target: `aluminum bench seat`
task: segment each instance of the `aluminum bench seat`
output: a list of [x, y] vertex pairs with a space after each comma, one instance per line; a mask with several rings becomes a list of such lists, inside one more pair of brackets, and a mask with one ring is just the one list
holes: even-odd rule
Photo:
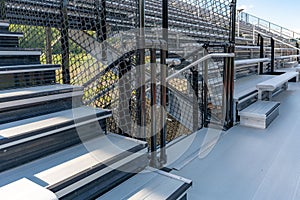
[[297, 78], [299, 74], [298, 72], [286, 72], [286, 73], [276, 76], [273, 78], [263, 82], [257, 84], [256, 87], [258, 90], [258, 97], [261, 101], [263, 94], [263, 92], [267, 92], [269, 100], [273, 99], [272, 98], [272, 92], [279, 88], [283, 87], [284, 90], [285, 88], [286, 90], [288, 81], [294, 78]]

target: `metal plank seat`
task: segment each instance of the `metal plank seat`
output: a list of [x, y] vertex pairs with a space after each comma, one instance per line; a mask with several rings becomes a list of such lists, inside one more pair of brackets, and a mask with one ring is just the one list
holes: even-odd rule
[[264, 129], [268, 127], [273, 120], [279, 115], [279, 109], [280, 103], [278, 102], [262, 101], [258, 101], [243, 110], [239, 112], [240, 119], [240, 123], [241, 125], [251, 127]]
[[276, 89], [287, 89], [288, 85], [288, 81], [294, 78], [298, 78], [298, 72], [287, 72], [285, 73], [280, 75], [266, 81], [260, 83], [256, 85], [256, 87], [258, 90], [258, 99], [260, 99], [260, 101], [263, 97], [263, 93], [265, 93], [265, 91], [268, 95], [268, 99], [271, 101], [273, 93]]
[[115, 188], [97, 199], [98, 200], [124, 199], [137, 200], [142, 200], [140, 199], [148, 200], [152, 200], [179, 199], [179, 200], [183, 199], [187, 199], [187, 193], [186, 195], [187, 190], [191, 187], [192, 181], [166, 172], [155, 169], [150, 168], [146, 168], [145, 170]]

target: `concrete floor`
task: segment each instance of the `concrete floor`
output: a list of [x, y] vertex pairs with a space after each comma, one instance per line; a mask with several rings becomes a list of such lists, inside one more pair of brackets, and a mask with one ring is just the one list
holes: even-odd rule
[[[222, 136], [214, 137], [220, 140], [215, 144], [211, 145], [210, 151], [203, 156], [198, 156], [200, 147], [207, 136], [210, 135], [209, 130], [203, 130], [191, 138], [193, 142], [180, 159], [169, 166], [178, 169], [171, 172], [189, 179], [193, 180], [193, 186], [189, 193], [189, 200], [246, 200], [250, 199], [261, 200], [285, 200], [300, 199], [300, 83], [290, 83], [289, 89], [274, 97], [273, 101], [281, 101], [280, 114], [266, 130], [243, 127], [238, 125], [231, 129]], [[179, 142], [172, 147], [175, 149], [182, 148], [183, 145]], [[185, 163], [185, 165], [180, 167], [176, 167], [176, 163]]]

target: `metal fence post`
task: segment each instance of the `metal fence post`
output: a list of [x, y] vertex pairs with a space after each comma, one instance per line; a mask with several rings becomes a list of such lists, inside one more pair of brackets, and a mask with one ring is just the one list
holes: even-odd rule
[[[297, 51], [297, 55], [300, 55], [299, 46], [300, 46], [298, 41], [296, 41], [296, 48], [298, 48]], [[300, 58], [298, 56], [297, 59], [298, 63], [300, 63]]]
[[[208, 127], [209, 122], [208, 109], [209, 109], [208, 106], [208, 62], [206, 59], [203, 64], [203, 69], [202, 67], [203, 73], [203, 86], [202, 84], [203, 90], [203, 95], [202, 99], [203, 103], [203, 123], [204, 127]], [[204, 52], [203, 56], [207, 55], [207, 49], [205, 49]]]
[[275, 72], [274, 71], [275, 65], [275, 41], [272, 37], [271, 40], [271, 73]]
[[[258, 38], [258, 44], [260, 47], [260, 58], [264, 58], [264, 39], [259, 33]], [[259, 72], [257, 73], [261, 74], [265, 73], [263, 71], [263, 64], [264, 66], [263, 62], [260, 62], [259, 67]]]
[[139, 0], [138, 6], [139, 16], [139, 28], [137, 38], [138, 55], [137, 66], [137, 75], [136, 77], [138, 89], [137, 87], [137, 123], [138, 127], [137, 132], [137, 137], [144, 140], [146, 139], [146, 96], [145, 75], [145, 0]]
[[[234, 93], [234, 67], [235, 67], [234, 63], [234, 59], [233, 57], [231, 58], [225, 58], [224, 67], [223, 81], [224, 83], [223, 106], [224, 128], [228, 129], [232, 127], [234, 122], [234, 99], [233, 101]], [[235, 34], [236, 28], [235, 24], [236, 18], [236, 0], [232, 0], [231, 11], [231, 33], [229, 41], [229, 45], [225, 47], [225, 52], [228, 53], [234, 53], [235, 51]]]
[[162, 5], [162, 25], [163, 31], [162, 29], [164, 43], [165, 41], [167, 45], [163, 45], [161, 46], [166, 46], [161, 48], [161, 117], [161, 121], [160, 142], [160, 148], [161, 146], [160, 153], [160, 161], [161, 165], [162, 165], [166, 164], [167, 160], [166, 148], [167, 136], [166, 113], [168, 97], [167, 84], [166, 80], [167, 74], [167, 69], [166, 60], [168, 56], [167, 46], [168, 42], [168, 0], [163, 0]]
[[193, 130], [194, 132], [198, 130], [199, 128], [199, 72], [196, 66], [193, 70], [192, 68], [192, 78], [193, 96]]
[[154, 49], [150, 49], [150, 53], [151, 73], [151, 130], [150, 143], [151, 157], [150, 166], [154, 167], [158, 167], [157, 152], [157, 128], [156, 123], [157, 125], [156, 115], [157, 105], [156, 78], [156, 49], [152, 48]]
[[70, 82], [70, 71], [69, 66], [70, 68], [69, 57], [70, 59], [69, 51], [70, 47], [69, 46], [69, 40], [68, 31], [69, 27], [68, 20], [68, 0], [62, 0], [61, 3], [61, 36], [62, 54], [62, 73], [63, 83], [65, 84], [69, 84]]

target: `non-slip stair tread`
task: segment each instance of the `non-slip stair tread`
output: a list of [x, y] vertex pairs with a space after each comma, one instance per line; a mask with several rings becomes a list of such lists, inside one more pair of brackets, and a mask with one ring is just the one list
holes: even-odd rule
[[182, 195], [192, 184], [190, 180], [177, 176], [161, 171], [148, 168], [133, 177], [100, 197], [96, 200], [124, 199], [139, 200], [146, 199], [150, 200], [151, 199], [162, 200], [170, 198], [178, 191], [181, 190]]
[[[110, 168], [107, 172], [114, 169], [104, 165], [109, 162], [119, 162], [119, 160], [126, 159], [127, 156], [119, 157], [123, 153], [133, 154], [142, 151], [144, 154], [147, 150], [146, 147], [146, 143], [124, 138], [124, 137], [112, 134], [107, 135], [103, 135], [91, 140], [56, 153], [32, 162], [10, 170], [2, 172], [0, 175], [0, 187], [25, 177], [44, 187], [50, 188], [55, 185], [59, 184], [74, 177], [87, 170], [92, 170], [97, 165], [103, 165], [103, 168]], [[132, 149], [136, 149], [133, 152]]]
[[276, 108], [280, 106], [280, 104], [279, 102], [261, 101], [257, 101], [243, 110], [239, 112], [240, 117], [241, 116], [256, 117], [266, 117]]
[[107, 110], [91, 108], [92, 107], [80, 107], [72, 109], [40, 116], [22, 120], [4, 124], [0, 124], [0, 148], [2, 148], [1, 144], [2, 145], [14, 141], [14, 138], [19, 137], [16, 139], [23, 139], [19, 136], [27, 137], [31, 133], [35, 133], [41, 130], [45, 130], [49, 131], [54, 130], [60, 127], [63, 127], [68, 125], [70, 126], [83, 121], [83, 119], [96, 120], [101, 117], [107, 117], [111, 115], [111, 111]]
[[79, 86], [68, 85], [56, 84], [52, 84], [54, 85], [38, 86], [25, 88], [21, 88], [4, 90], [0, 90], [0, 100], [1, 102], [9, 100], [20, 99], [19, 97], [25, 98], [23, 97], [26, 96], [30, 95], [29, 98], [34, 98], [32, 97], [41, 96], [38, 94], [43, 94], [47, 93], [56, 92], [58, 91], [62, 93], [67, 92], [83, 91], [83, 87]]

